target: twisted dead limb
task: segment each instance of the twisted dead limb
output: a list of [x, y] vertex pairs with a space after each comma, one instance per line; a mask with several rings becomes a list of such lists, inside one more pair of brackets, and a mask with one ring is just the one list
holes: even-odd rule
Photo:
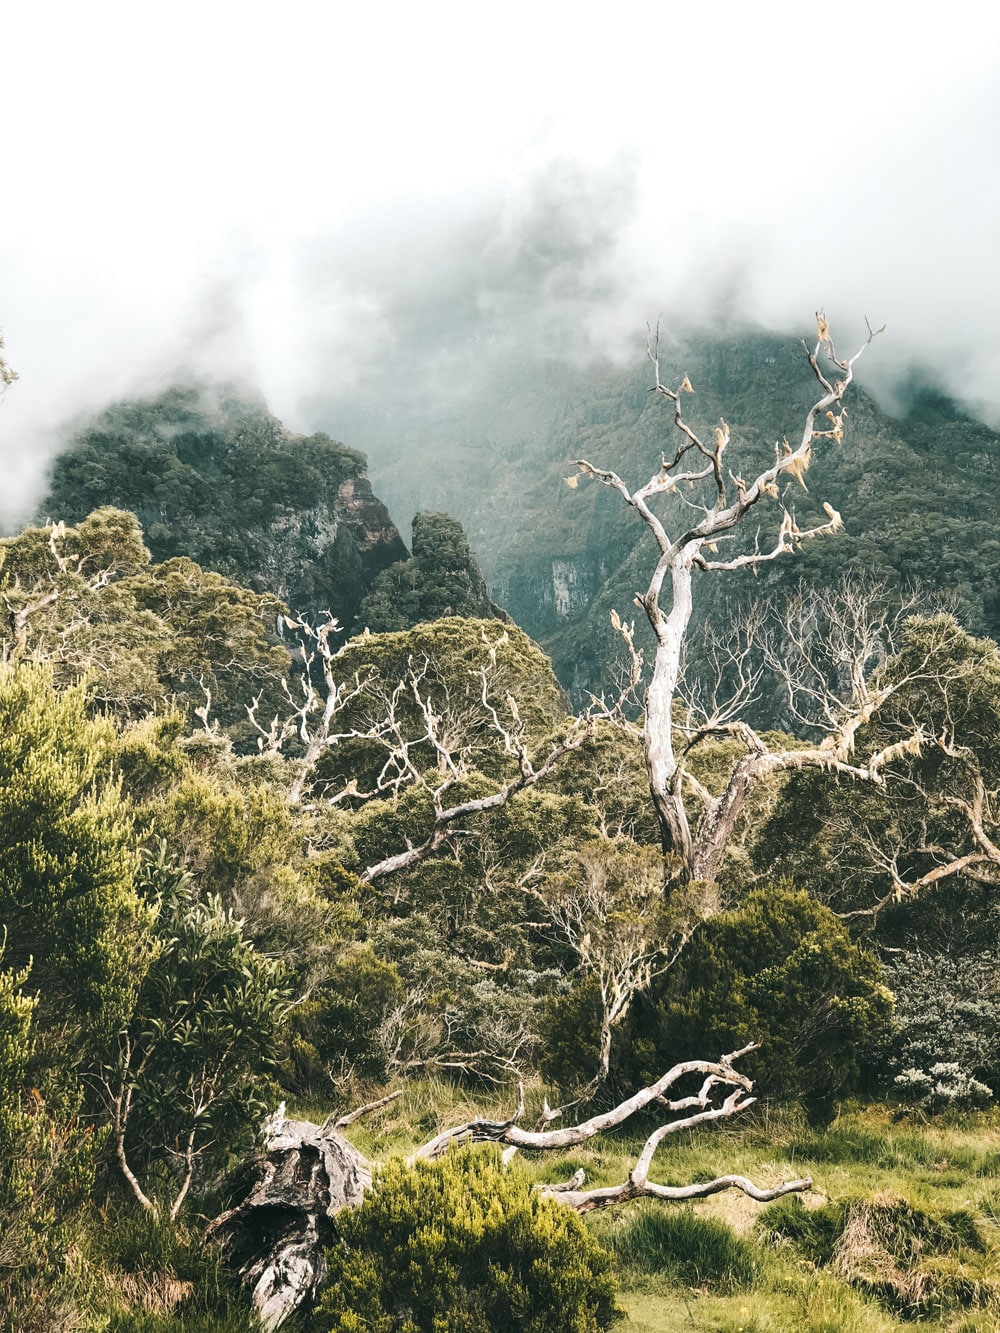
[[[571, 1181], [541, 1189], [581, 1213], [643, 1197], [677, 1200], [699, 1198], [731, 1188], [739, 1189], [758, 1201], [769, 1201], [787, 1193], [811, 1189], [810, 1178], [782, 1183], [770, 1189], [761, 1189], [742, 1176], [728, 1175], [680, 1187], [667, 1186], [648, 1180], [655, 1151], [666, 1136], [738, 1114], [754, 1103], [751, 1080], [734, 1068], [734, 1062], [760, 1046], [755, 1042], [714, 1062], [693, 1060], [677, 1064], [654, 1083], [642, 1089], [612, 1109], [575, 1125], [552, 1129], [525, 1130], [517, 1124], [524, 1112], [523, 1087], [513, 1116], [504, 1121], [473, 1120], [441, 1132], [418, 1149], [413, 1158], [437, 1159], [455, 1143], [490, 1142], [507, 1145], [506, 1159], [520, 1148], [539, 1150], [571, 1148], [621, 1124], [646, 1107], [658, 1104], [671, 1113], [689, 1112], [658, 1126], [648, 1137], [626, 1182], [619, 1185], [589, 1190], [582, 1189], [583, 1177], [579, 1172]], [[683, 1078], [699, 1074], [704, 1078], [697, 1092], [673, 1099], [665, 1095]], [[721, 1102], [713, 1100], [720, 1089], [730, 1089]]]
[[[314, 1299], [326, 1274], [324, 1251], [333, 1242], [333, 1216], [341, 1209], [358, 1205], [371, 1182], [375, 1167], [343, 1137], [342, 1128], [399, 1096], [395, 1092], [347, 1115], [330, 1115], [322, 1126], [285, 1118], [283, 1105], [264, 1125], [264, 1147], [259, 1156], [239, 1170], [239, 1201], [210, 1225], [208, 1234], [253, 1292], [254, 1303], [265, 1329], [277, 1329], [294, 1311]], [[505, 1121], [475, 1119], [441, 1132], [418, 1149], [413, 1158], [435, 1159], [456, 1143], [489, 1142], [507, 1145], [504, 1160], [520, 1149], [560, 1149], [572, 1147], [620, 1124], [642, 1109], [656, 1105], [675, 1116], [650, 1133], [627, 1180], [619, 1185], [586, 1190], [582, 1170], [563, 1183], [541, 1186], [541, 1192], [582, 1213], [646, 1197], [669, 1201], [699, 1198], [733, 1188], [762, 1203], [812, 1186], [805, 1178], [763, 1189], [736, 1173], [684, 1186], [667, 1186], [648, 1180], [654, 1154], [664, 1137], [694, 1126], [734, 1116], [754, 1103], [751, 1080], [734, 1068], [734, 1061], [758, 1047], [756, 1042], [717, 1061], [686, 1061], [614, 1108], [576, 1125], [550, 1130], [526, 1130], [517, 1125], [525, 1110], [523, 1086], [513, 1115]], [[697, 1090], [687, 1095], [666, 1095], [689, 1076], [702, 1076]]]

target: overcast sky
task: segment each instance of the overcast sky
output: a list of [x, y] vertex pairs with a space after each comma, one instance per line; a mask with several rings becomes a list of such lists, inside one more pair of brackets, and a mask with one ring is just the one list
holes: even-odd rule
[[589, 9], [581, 3], [283, 3], [48, 3], [32, 0], [0, 15], [0, 99], [3, 129], [0, 223], [0, 327], [21, 379], [0, 405], [5, 516], [18, 515], [37, 493], [46, 457], [66, 416], [173, 378], [185, 368], [253, 377], [288, 424], [310, 431], [322, 397], [370, 392], [412, 340], [461, 345], [487, 328], [523, 347], [567, 329], [578, 352], [619, 353], [649, 318], [710, 323], [722, 310], [780, 329], [808, 331], [812, 310], [823, 303], [846, 344], [871, 320], [890, 326], [877, 358], [895, 372], [913, 358], [935, 368], [945, 385], [993, 422], [1000, 420], [1000, 345], [993, 324], [1000, 294], [1000, 13], [978, 3], [778, 3], [626, 4]]

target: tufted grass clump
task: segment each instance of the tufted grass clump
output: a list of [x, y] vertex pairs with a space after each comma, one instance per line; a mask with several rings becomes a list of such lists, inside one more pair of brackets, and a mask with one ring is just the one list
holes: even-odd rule
[[625, 1271], [646, 1275], [660, 1275], [677, 1284], [693, 1288], [709, 1287], [718, 1292], [726, 1293], [748, 1289], [761, 1279], [767, 1266], [767, 1255], [755, 1241], [738, 1236], [726, 1222], [700, 1213], [690, 1207], [653, 1206], [635, 1209], [602, 1231], [602, 1237]]

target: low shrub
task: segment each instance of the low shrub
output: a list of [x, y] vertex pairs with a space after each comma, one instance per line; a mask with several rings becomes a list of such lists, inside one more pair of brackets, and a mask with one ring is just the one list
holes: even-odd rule
[[763, 1211], [757, 1220], [756, 1229], [773, 1243], [788, 1243], [818, 1268], [830, 1263], [844, 1227], [846, 1204], [832, 1201], [819, 1208], [806, 1209], [800, 1197], [789, 1195], [774, 1202]]
[[309, 1333], [518, 1333], [596, 1333], [611, 1326], [618, 1317], [611, 1260], [571, 1209], [536, 1192], [519, 1170], [503, 1169], [497, 1154], [466, 1149], [437, 1163], [392, 1160], [381, 1169], [361, 1206], [337, 1214], [338, 1243], [328, 1252], [328, 1283], [308, 1325]]
[[907, 1068], [894, 1078], [894, 1086], [897, 1096], [903, 1101], [921, 1111], [933, 1113], [949, 1110], [959, 1111], [984, 1109], [993, 1098], [992, 1090], [965, 1070], [956, 1062], [938, 1062], [929, 1069]]
[[858, 1087], [862, 1055], [870, 1045], [883, 1040], [893, 1005], [875, 957], [858, 950], [835, 914], [803, 893], [782, 887], [752, 892], [737, 909], [717, 914], [703, 924], [677, 962], [633, 1008], [631, 1023], [632, 1050], [621, 1054], [625, 1073], [646, 1083], [678, 1061], [717, 1056], [759, 1039], [762, 1048], [741, 1062], [740, 1069], [754, 1079], [759, 1097], [801, 1102], [814, 1124], [831, 1120], [838, 1100]]

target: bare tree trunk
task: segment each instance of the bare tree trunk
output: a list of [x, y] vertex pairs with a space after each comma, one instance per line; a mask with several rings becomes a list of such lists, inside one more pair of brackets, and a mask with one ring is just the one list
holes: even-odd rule
[[656, 577], [644, 604], [657, 640], [652, 677], [645, 699], [646, 712], [643, 739], [650, 792], [659, 823], [663, 853], [678, 858], [683, 879], [689, 878], [694, 850], [692, 835], [679, 782], [680, 772], [673, 741], [673, 704], [676, 697], [681, 665], [681, 654], [693, 607], [691, 565], [679, 559], [671, 569], [673, 602], [669, 616], [663, 616], [652, 596], [659, 593]]
[[[661, 382], [657, 340], [651, 339], [648, 352], [656, 374], [654, 390], [673, 404], [673, 421], [682, 439], [672, 459], [663, 452], [658, 470], [634, 491], [616, 473], [581, 459], [573, 460], [583, 474], [616, 491], [649, 529], [659, 552], [646, 592], [635, 599], [645, 612], [657, 644], [646, 697], [643, 746], [650, 792], [659, 823], [663, 851], [674, 863], [666, 885], [717, 878], [737, 821], [753, 788], [765, 775], [780, 768], [803, 767], [815, 762], [803, 753], [772, 755], [746, 723], [733, 723], [737, 706], [748, 702], [745, 678], [731, 701], [702, 711], [685, 707], [680, 693], [682, 650], [692, 615], [692, 569], [721, 573], [764, 565], [799, 549], [803, 541], [841, 529], [841, 515], [824, 503], [826, 521], [801, 529], [779, 489], [795, 480], [802, 484], [816, 442], [840, 443], [844, 428], [843, 396], [853, 379], [854, 364], [879, 331], [869, 329], [865, 344], [849, 359], [836, 356], [825, 315], [817, 311], [817, 340], [807, 359], [822, 392], [806, 415], [799, 444], [776, 443], [774, 461], [748, 482], [729, 467], [730, 429], [722, 420], [707, 443], [684, 421], [681, 396], [695, 392], [687, 376], [676, 390]], [[734, 762], [722, 793], [715, 798], [686, 773], [687, 756], [700, 739], [729, 733], [749, 742], [747, 758]], [[778, 500], [782, 514], [772, 546], [761, 547], [758, 533], [744, 537], [744, 552], [718, 559], [719, 543], [737, 540], [759, 504]], [[849, 765], [851, 719], [836, 718], [836, 742], [818, 762], [853, 776], [879, 780], [876, 769]], [[638, 679], [642, 658], [631, 642], [634, 626], [624, 625], [613, 611], [611, 621], [626, 641]], [[692, 818], [686, 803], [692, 785], [704, 807]], [[680, 748], [674, 734], [680, 720], [674, 711], [679, 705], [688, 739]], [[861, 709], [853, 729], [871, 717], [872, 708]], [[668, 508], [663, 516], [652, 506], [665, 496]]]

